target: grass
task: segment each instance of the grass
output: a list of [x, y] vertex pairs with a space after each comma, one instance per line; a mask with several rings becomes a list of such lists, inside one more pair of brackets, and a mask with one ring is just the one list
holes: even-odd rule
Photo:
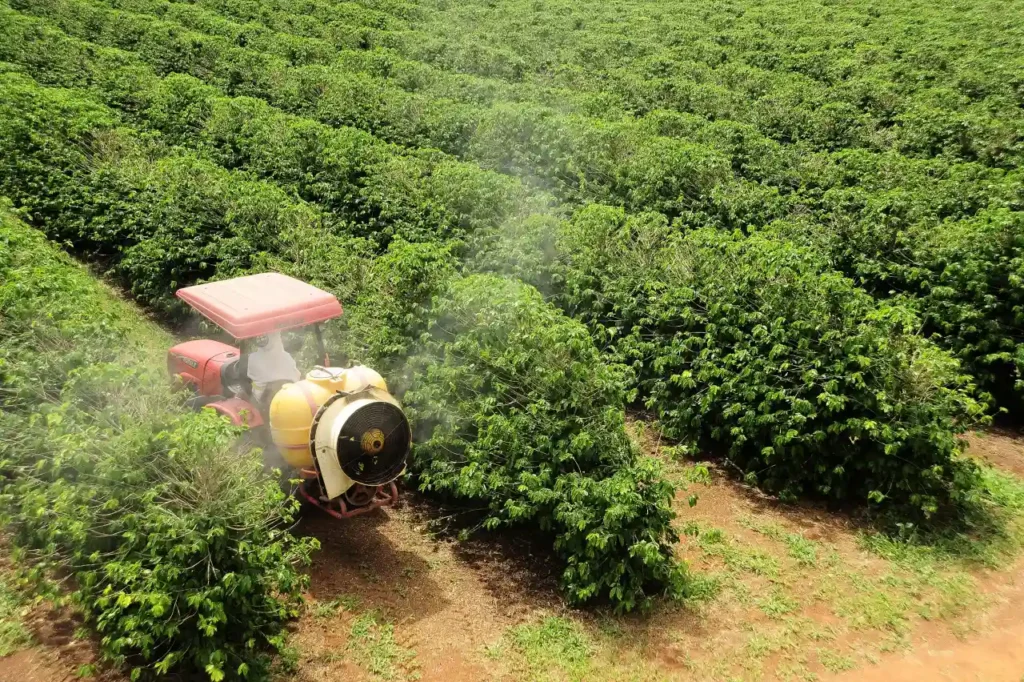
[[712, 521], [719, 527], [694, 519], [683, 524], [682, 532], [695, 540], [692, 544], [709, 563], [702, 571], [721, 564], [722, 598], [701, 611], [750, 631], [739, 643], [729, 638], [706, 660], [696, 650], [686, 657], [699, 679], [758, 679], [809, 680], [824, 672], [841, 672], [889, 653], [897, 654], [912, 647], [915, 624], [921, 620], [940, 621], [959, 637], [970, 633], [987, 604], [977, 570], [1005, 571], [1015, 563], [1024, 544], [1024, 480], [983, 465], [982, 469], [983, 499], [955, 526], [929, 531], [906, 525], [891, 533], [864, 531], [847, 533], [841, 546], [811, 539], [787, 522], [752, 510]]
[[690, 535], [695, 535], [699, 546], [706, 555], [719, 557], [732, 572], [745, 572], [768, 578], [778, 578], [780, 574], [780, 565], [776, 557], [759, 549], [747, 546], [737, 539], [727, 536], [722, 530], [715, 528], [701, 529], [697, 524], [689, 524], [684, 532]]
[[390, 681], [418, 679], [419, 674], [411, 668], [416, 655], [415, 651], [401, 646], [396, 641], [393, 623], [387, 621], [377, 610], [370, 610], [360, 615], [352, 622], [347, 650], [353, 660], [367, 671], [374, 679]]
[[876, 533], [865, 534], [861, 539], [864, 547], [873, 553], [895, 563], [914, 569], [943, 568], [969, 569], [979, 566], [992, 569], [1001, 568], [1016, 557], [1024, 546], [1024, 480], [989, 466], [981, 465], [981, 487], [985, 495], [954, 522], [936, 530], [921, 529], [911, 524], [895, 524], [896, 532], [892, 534]]
[[0, 657], [4, 657], [12, 654], [29, 646], [32, 640], [31, 635], [23, 620], [23, 612], [25, 604], [20, 594], [9, 585], [4, 576], [0, 576]]
[[314, 617], [318, 619], [328, 619], [338, 615], [339, 611], [343, 610], [351, 612], [359, 608], [361, 604], [361, 599], [354, 595], [341, 595], [327, 602], [317, 602], [310, 605], [310, 609]]
[[550, 615], [537, 622], [520, 625], [510, 629], [506, 636], [508, 646], [516, 653], [523, 671], [530, 680], [564, 679], [573, 680], [586, 680], [590, 671], [594, 647], [593, 641], [578, 623], [568, 618]]
[[742, 525], [781, 543], [786, 547], [788, 556], [795, 560], [799, 565], [812, 567], [818, 565], [819, 545], [815, 541], [807, 539], [803, 534], [786, 531], [780, 524], [771, 522], [767, 523], [757, 521], [749, 517], [743, 517], [738, 521]]
[[855, 665], [855, 661], [853, 657], [839, 652], [833, 649], [819, 649], [817, 652], [818, 658], [822, 665], [830, 672], [837, 673], [852, 669]]
[[777, 619], [784, 615], [792, 613], [799, 608], [800, 602], [792, 596], [777, 588], [773, 588], [769, 594], [763, 598], [757, 600], [757, 606], [769, 617]]

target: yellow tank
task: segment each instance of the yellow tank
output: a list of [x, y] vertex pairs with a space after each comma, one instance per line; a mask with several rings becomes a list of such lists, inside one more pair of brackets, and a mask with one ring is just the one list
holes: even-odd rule
[[316, 368], [308, 373], [304, 379], [298, 382], [284, 385], [274, 397], [269, 410], [270, 429], [273, 441], [288, 464], [295, 468], [313, 469], [314, 464], [310, 449], [310, 429], [317, 411], [331, 396], [339, 392], [351, 392], [372, 386], [387, 392], [387, 386], [380, 374], [368, 367], [356, 366], [351, 368]]
[[271, 433], [274, 442], [282, 456], [289, 465], [296, 468], [312, 468], [314, 464], [309, 448], [310, 428], [314, 417], [319, 407], [329, 399], [334, 392], [307, 379], [283, 386], [274, 397], [269, 410]]

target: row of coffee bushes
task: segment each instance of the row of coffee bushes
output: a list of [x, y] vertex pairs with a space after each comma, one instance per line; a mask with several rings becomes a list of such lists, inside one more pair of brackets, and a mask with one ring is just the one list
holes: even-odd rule
[[100, 48], [67, 37], [50, 27], [9, 12], [2, 14], [6, 38], [0, 58], [15, 61], [41, 82], [51, 85], [86, 88], [137, 123], [159, 130], [173, 143], [212, 150], [214, 160], [229, 168], [245, 168], [289, 187], [305, 199], [319, 203], [326, 210], [326, 219], [342, 231], [354, 231], [376, 238], [383, 246], [395, 235], [414, 240], [439, 234], [458, 239], [525, 211], [544, 210], [550, 200], [527, 190], [514, 180], [438, 154], [405, 152], [352, 128], [333, 129], [306, 119], [288, 116], [255, 99], [218, 97], [219, 90], [186, 76], [172, 76], [163, 81], [153, 71], [127, 53]]
[[300, 569], [316, 546], [315, 539], [295, 539], [285, 531], [297, 507], [263, 471], [260, 455], [237, 448], [238, 432], [211, 414], [190, 414], [168, 390], [160, 353], [172, 340], [136, 309], [122, 301], [36, 231], [15, 218], [6, 202], [0, 209], [0, 387], [0, 513], [12, 545], [32, 560], [28, 574], [37, 579], [59, 576], [95, 631], [105, 660], [131, 669], [133, 675], [171, 672], [215, 680], [266, 677], [273, 656], [284, 647], [286, 622], [298, 614], [306, 581]]
[[822, 151], [849, 148], [889, 149], [917, 157], [943, 156], [1011, 169], [1020, 163], [1024, 116], [1021, 112], [1022, 43], [1000, 0], [975, 3], [968, 8], [919, 4], [880, 6], [870, 0], [839, 4], [826, 2], [798, 5], [780, 0], [765, 3], [735, 2], [726, 7], [706, 0], [666, 9], [635, 0], [616, 0], [595, 5], [556, 0], [539, 5], [531, 0], [515, 0], [494, 5], [485, 0], [417, 6], [416, 15], [399, 20], [409, 3], [401, 3], [392, 15], [403, 26], [374, 37], [377, 44], [394, 48], [407, 59], [426, 62], [447, 71], [572, 89], [639, 116], [658, 109], [688, 112], [709, 119], [748, 123], [778, 142], [805, 144]]
[[[557, 158], [568, 161], [555, 175], [571, 179], [573, 167], [591, 169], [586, 174], [604, 181], [586, 181], [587, 192], [579, 201], [595, 198], [679, 216], [680, 225], [752, 226], [792, 213], [810, 213], [830, 227], [843, 226], [838, 245], [852, 229], [877, 244], [871, 249], [847, 249], [854, 258], [837, 258], [837, 266], [878, 295], [886, 296], [891, 288], [920, 299], [928, 334], [962, 358], [984, 388], [997, 396], [1000, 404], [1015, 410], [1016, 355], [1019, 342], [1011, 290], [1000, 286], [998, 274], [969, 288], [942, 289], [945, 263], [932, 260], [923, 268], [904, 268], [899, 259], [884, 272], [863, 265], [865, 253], [889, 253], [892, 235], [936, 231], [936, 221], [953, 221], [938, 231], [963, 232], [979, 222], [971, 217], [996, 206], [1019, 211], [1018, 176], [967, 164], [957, 165], [861, 152], [822, 156], [799, 166], [787, 149], [733, 122], [710, 123], [682, 115], [660, 114], [656, 128], [693, 141], [683, 143], [658, 136], [647, 139], [666, 143], [654, 147], [637, 143], [636, 130], [614, 125], [593, 128], [585, 120], [553, 118], [535, 110], [509, 107], [500, 127], [478, 129], [481, 149], [502, 150], [494, 165], [526, 175], [535, 167], [558, 168]], [[46, 55], [32, 62], [33, 70], [65, 85], [94, 64], [106, 99], [149, 117], [147, 123], [173, 135], [176, 142], [201, 142], [210, 120], [230, 126], [214, 143], [242, 153], [218, 159], [229, 166], [250, 164], [275, 179], [299, 179], [301, 197], [322, 203], [332, 218], [385, 241], [395, 234], [417, 240], [436, 232], [459, 239], [482, 224], [501, 222], [513, 207], [527, 206], [529, 194], [519, 186], [476, 171], [472, 166], [441, 160], [441, 169], [424, 159], [394, 155], [349, 128], [334, 132], [302, 121], [275, 116], [258, 102], [236, 101], [230, 115], [214, 115], [215, 92], [172, 78], [166, 87], [139, 87], [140, 65], [110, 66], [118, 53], [86, 59], [80, 72], [70, 65], [88, 48], [51, 31], [44, 50], [36, 35], [19, 40], [11, 39], [11, 58], [27, 61], [26, 54]], [[252, 154], [231, 128], [245, 123], [260, 146], [280, 141], [275, 154]], [[932, 303], [935, 288], [949, 293], [960, 312], [951, 320]], [[315, 132], [317, 158], [308, 159], [309, 144], [295, 143], [297, 128], [304, 138]], [[1004, 250], [983, 258], [982, 267], [999, 272]], [[956, 321], [972, 315], [990, 318], [981, 330]], [[629, 150], [630, 163], [624, 164], [604, 149]], [[439, 194], [463, 211], [437, 210]], [[387, 161], [365, 160], [367, 148], [385, 156]], [[136, 85], [126, 104], [123, 84], [129, 80]], [[722, 154], [740, 177], [733, 179]], [[1007, 257], [1012, 263], [1014, 243], [1011, 238]], [[586, 152], [596, 157], [579, 167]], [[320, 154], [321, 147], [345, 152]], [[319, 160], [332, 159], [328, 171]], [[313, 167], [314, 175], [295, 171]]]
[[[922, 217], [952, 218], [969, 217], [980, 208], [1015, 194], [1019, 180], [974, 164], [951, 164], [947, 161], [915, 161], [898, 156], [871, 153], [809, 154], [805, 147], [778, 144], [747, 124], [662, 111], [641, 120], [602, 121], [579, 115], [564, 115], [551, 108], [527, 102], [498, 102], [487, 108], [457, 106], [448, 99], [423, 95], [411, 106], [408, 93], [380, 74], [349, 70], [344, 58], [328, 65], [290, 68], [279, 58], [252, 48], [237, 48], [226, 38], [193, 32], [152, 17], [123, 13], [77, 0], [47, 13], [44, 6], [31, 7], [75, 34], [139, 50], [139, 56], [162, 72], [160, 61], [148, 58], [146, 44], [155, 43], [164, 51], [186, 52], [182, 45], [212, 45], [194, 53], [210, 55], [208, 61], [241, 64], [241, 54], [274, 60], [279, 73], [271, 90], [256, 88], [256, 93], [283, 108], [334, 125], [354, 125], [410, 147], [434, 146], [513, 175], [541, 180], [561, 201], [613, 203], [634, 211], [657, 210], [687, 226], [713, 225], [746, 228], [792, 213], [813, 213], [825, 223], [835, 215], [873, 219], [863, 201], [879, 204], [889, 200], [888, 192], [900, 191], [901, 214], [887, 216], [907, 227]], [[179, 69], [233, 91], [246, 92], [242, 85], [226, 86], [223, 77], [197, 57]], [[150, 27], [150, 34], [119, 28], [126, 15]], [[66, 5], [88, 13], [91, 21], [68, 20]], [[10, 53], [51, 50], [29, 45], [15, 49], [18, 40], [12, 36]], [[472, 116], [450, 128], [456, 113], [468, 111]], [[464, 147], [450, 149], [447, 139], [458, 140]], [[971, 201], [960, 200], [964, 190], [972, 193]], [[120, 41], [113, 37], [123, 31], [129, 36]], [[895, 175], [885, 167], [900, 166]], [[937, 175], [943, 184], [931, 187]]]
[[[396, 239], [377, 264], [374, 249], [361, 238], [323, 230], [320, 210], [272, 185], [226, 169], [192, 153], [166, 146], [120, 124], [113, 112], [72, 92], [41, 87], [21, 74], [0, 75], [2, 189], [35, 216], [49, 218], [49, 234], [107, 262], [141, 301], [157, 309], [172, 310], [174, 289], [200, 280], [230, 276], [271, 267], [326, 285], [356, 305], [348, 308], [347, 350], [390, 369], [389, 375], [401, 376], [399, 350], [416, 362], [409, 391], [401, 391], [416, 421], [418, 437], [411, 468], [421, 489], [467, 501], [486, 499], [493, 510], [485, 528], [526, 524], [549, 534], [566, 566], [562, 585], [573, 602], [604, 598], [623, 610], [650, 605], [651, 597], [667, 592], [682, 596], [688, 583], [672, 552], [672, 487], [663, 481], [654, 462], [640, 458], [625, 433], [625, 391], [620, 373], [607, 366], [582, 325], [570, 320], [527, 286], [495, 278], [459, 278], [450, 251], [439, 242], [415, 244]], [[432, 470], [435, 450], [455, 436], [481, 429], [493, 419], [495, 446], [477, 457], [451, 460], [446, 471]], [[425, 325], [445, 324], [446, 311], [468, 290], [482, 314], [466, 321], [458, 338], [431, 342], [418, 338]], [[478, 340], [473, 400], [446, 392], [450, 379], [444, 369], [471, 337]], [[549, 329], [516, 354], [516, 363], [496, 361], [503, 337], [532, 331], [534, 321]], [[576, 395], [570, 402], [562, 394], [566, 384], [539, 384], [534, 377], [559, 375], [568, 369], [574, 373]], [[532, 458], [508, 458], [504, 445], [531, 443]], [[459, 486], [491, 468], [489, 490]], [[373, 295], [397, 281], [410, 297]], [[366, 334], [383, 323], [394, 324], [391, 335]], [[370, 268], [343, 269], [365, 256]], [[597, 395], [587, 392], [592, 380], [603, 387]], [[536, 483], [530, 497], [522, 487], [528, 480]], [[628, 494], [621, 489], [629, 480], [637, 483]], [[449, 267], [432, 267], [442, 257]], [[497, 486], [499, 472], [509, 480]], [[562, 331], [573, 338], [559, 341]], [[513, 512], [525, 504], [529, 512]]]
[[[473, 116], [465, 139], [478, 163], [541, 180], [564, 201], [614, 203], [632, 210], [658, 210], [688, 226], [712, 225], [747, 228], [790, 213], [812, 213], [823, 222], [839, 217], [874, 220], [898, 192], [900, 206], [886, 210], [886, 219], [905, 228], [924, 218], [967, 218], [985, 206], [1005, 204], [1008, 197], [1019, 203], [1019, 178], [969, 163], [952, 164], [946, 160], [914, 160], [892, 154], [877, 154], [864, 151], [835, 154], [809, 154], [806, 148], [770, 141], [749, 124], [662, 111], [639, 121], [602, 122], [579, 116], [568, 116], [528, 102], [513, 105], [500, 103]], [[351, 107], [365, 109], [366, 116], [385, 117], [389, 122], [380, 129], [386, 136], [423, 107], [390, 107], [382, 98], [401, 91], [380, 74], [343, 69], [333, 77], [338, 61], [327, 67], [290, 71], [286, 82], [302, 82], [308, 94], [280, 91], [279, 103], [288, 110], [296, 107], [305, 115], [318, 118], [316, 99], [328, 96], [336, 80], [341, 94], [322, 111], [324, 120], [335, 125], [347, 118]], [[116, 27], [122, 14], [80, 1], [72, 4], [96, 18], [86, 24]], [[425, 140], [400, 134], [395, 138], [404, 144], [442, 146], [447, 133], [428, 133]], [[54, 51], [31, 40], [10, 39], [10, 54]], [[172, 41], [187, 37], [193, 42], [217, 38], [180, 29], [170, 38], [152, 37], [170, 50]], [[80, 35], [94, 35], [73, 21], [64, 26]], [[210, 81], [210, 68], [195, 66], [200, 78]], [[376, 127], [359, 114], [352, 121], [369, 129]], [[139, 15], [138, 20], [160, 27], [166, 22]], [[222, 45], [221, 53], [230, 62], [235, 53]], [[451, 118], [454, 108], [441, 102], [445, 117]], [[66, 13], [54, 12], [56, 22]], [[43, 13], [45, 5], [31, 8]]]
[[999, 3], [976, 4], [968, 16], [935, 8], [878, 8], [869, 2], [826, 8], [813, 16], [780, 2], [729, 12], [697, 3], [668, 14], [625, 0], [594, 8], [554, 2], [542, 8], [518, 2], [484, 8], [473, 2], [435, 7], [398, 3], [364, 5], [348, 2], [282, 0], [269, 5], [237, 0], [200, 0], [194, 4], [158, 0], [118, 0], [113, 6], [173, 18], [193, 27], [214, 28], [214, 15], [293, 36], [327, 41], [343, 52], [354, 48], [384, 51], [376, 61], [400, 82], [431, 84], [431, 89], [462, 101], [462, 94], [569, 106], [579, 113], [627, 112], [640, 117], [661, 109], [692, 113], [706, 120], [727, 120], [751, 125], [763, 135], [784, 143], [800, 142], [816, 149], [866, 148], [895, 150], [915, 156], [945, 155], [1011, 168], [1020, 155], [1021, 117], [1014, 104], [1019, 101], [1020, 55], [1005, 28]]
[[591, 206], [557, 231], [563, 303], [612, 348], [616, 358], [634, 368], [642, 395], [661, 420], [667, 434], [720, 448], [747, 479], [787, 498], [814, 496], [901, 508], [905, 514], [928, 516], [945, 506], [962, 502], [977, 493], [974, 466], [959, 456], [963, 445], [956, 435], [981, 420], [985, 406], [973, 398], [973, 386], [954, 358], [917, 334], [921, 323], [911, 308], [876, 300], [832, 268], [823, 252], [780, 234], [740, 235], [707, 228], [681, 234], [670, 229], [660, 214], [628, 216], [618, 209]]

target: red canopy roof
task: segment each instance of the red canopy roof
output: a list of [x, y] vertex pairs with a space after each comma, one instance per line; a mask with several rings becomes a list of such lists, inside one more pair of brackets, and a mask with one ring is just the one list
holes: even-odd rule
[[176, 295], [207, 318], [221, 327], [236, 339], [246, 339], [272, 332], [300, 327], [337, 317], [342, 314], [342, 307], [334, 295], [286, 275], [275, 273], [265, 273], [198, 285], [177, 290]]

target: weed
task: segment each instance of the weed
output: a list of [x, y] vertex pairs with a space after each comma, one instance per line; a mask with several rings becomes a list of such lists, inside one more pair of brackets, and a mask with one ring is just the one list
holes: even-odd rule
[[318, 619], [327, 619], [336, 616], [341, 603], [336, 599], [326, 602], [317, 602], [309, 607], [312, 611], [314, 617]]
[[818, 649], [817, 652], [819, 660], [824, 667], [831, 672], [837, 673], [852, 669], [855, 665], [855, 661], [851, 656], [843, 654], [834, 649]]
[[729, 538], [719, 529], [712, 528], [706, 531], [700, 531], [698, 537], [698, 544], [705, 554], [722, 559], [727, 566], [732, 569], [770, 578], [778, 578], [781, 569], [776, 558], [758, 549], [747, 547]]
[[343, 594], [325, 602], [317, 602], [312, 604], [308, 607], [312, 612], [314, 617], [318, 619], [326, 619], [336, 616], [340, 610], [352, 612], [358, 609], [361, 604], [361, 599], [354, 595]]
[[813, 682], [818, 679], [818, 676], [807, 668], [805, 664], [801, 663], [781, 662], [776, 670], [776, 676], [781, 680], [788, 682]]
[[895, 533], [874, 532], [863, 535], [861, 541], [866, 549], [893, 562], [918, 570], [924, 567], [969, 568], [979, 565], [993, 569], [1005, 566], [1016, 557], [1024, 546], [1024, 480], [1013, 475], [983, 464], [979, 467], [981, 498], [963, 509], [960, 517], [929, 528], [922, 528], [907, 522], [894, 523]]
[[503, 641], [499, 641], [486, 645], [484, 648], [484, 653], [487, 658], [492, 661], [498, 661], [503, 659], [506, 653], [506, 648]]
[[779, 523], [759, 523], [748, 517], [743, 517], [738, 521], [744, 526], [782, 543], [786, 546], [788, 555], [800, 565], [805, 566], [816, 566], [818, 562], [818, 544], [799, 533], [787, 532]]
[[845, 619], [850, 626], [856, 629], [876, 629], [887, 630], [897, 633], [905, 633], [908, 627], [907, 618], [913, 605], [911, 597], [900, 590], [889, 589], [899, 584], [890, 573], [878, 581], [872, 580], [860, 574], [848, 573], [839, 578], [849, 590], [832, 594], [833, 608], [837, 614]]
[[721, 576], [712, 574], [694, 574], [691, 577], [687, 592], [686, 603], [691, 606], [694, 606], [712, 601], [721, 591], [723, 586], [723, 580]]
[[551, 674], [559, 671], [570, 680], [585, 680], [590, 667], [594, 647], [590, 638], [578, 623], [566, 617], [550, 616], [538, 622], [516, 626], [509, 631], [508, 638], [511, 645], [520, 656], [531, 679], [552, 679]]
[[29, 631], [22, 620], [24, 603], [20, 595], [7, 584], [6, 580], [0, 578], [0, 657], [7, 656], [28, 646], [31, 642], [31, 636]]
[[773, 589], [767, 596], [761, 599], [757, 600], [757, 605], [765, 614], [772, 618], [777, 619], [796, 610], [799, 606], [799, 602], [784, 593], [778, 589]]
[[352, 623], [349, 641], [347, 649], [355, 661], [363, 667], [376, 679], [389, 681], [394, 680], [405, 680], [416, 677], [416, 672], [407, 670], [415, 658], [415, 652], [396, 643], [394, 632], [394, 625], [383, 618], [379, 612], [372, 610], [359, 615]]

